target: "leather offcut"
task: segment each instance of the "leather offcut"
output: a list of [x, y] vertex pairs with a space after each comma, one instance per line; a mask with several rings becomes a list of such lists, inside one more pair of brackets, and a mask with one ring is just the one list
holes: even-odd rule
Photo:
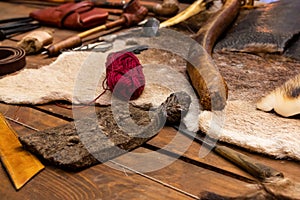
[[103, 9], [94, 7], [94, 3], [87, 1], [83, 1], [79, 3], [66, 3], [62, 5], [54, 7], [49, 7], [31, 12], [30, 16], [44, 25], [57, 27], [77, 30], [86, 29], [101, 25], [105, 23], [108, 17], [108, 12]]

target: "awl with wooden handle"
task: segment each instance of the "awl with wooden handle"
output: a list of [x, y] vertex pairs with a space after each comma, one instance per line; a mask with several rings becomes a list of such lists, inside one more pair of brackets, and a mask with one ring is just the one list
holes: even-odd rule
[[44, 165], [34, 156], [27, 151], [22, 148], [22, 144], [19, 141], [16, 133], [7, 122], [2, 114], [0, 114], [0, 157], [1, 161], [7, 172], [14, 186], [18, 190], [28, 182], [29, 180], [43, 169], [44, 169]]
[[98, 26], [89, 30], [87, 30], [78, 34], [65, 39], [57, 43], [50, 46], [47, 50], [48, 55], [51, 56], [55, 56], [59, 54], [61, 50], [66, 49], [68, 49], [80, 46], [82, 44], [82, 40], [87, 37], [91, 35], [102, 31], [111, 29], [115, 27], [122, 26], [124, 25], [129, 27], [137, 24], [143, 20], [144, 20], [148, 13], [148, 11], [146, 7], [140, 5], [139, 0], [131, 0], [131, 1], [127, 3], [124, 7], [124, 11], [120, 19], [110, 22], [100, 26]]
[[283, 177], [283, 173], [282, 173], [278, 171], [251, 158], [244, 154], [238, 152], [225, 146], [217, 145], [218, 144], [213, 144], [201, 138], [193, 132], [183, 129], [179, 129], [179, 127], [178, 126], [174, 126], [175, 129], [198, 142], [209, 147], [217, 153], [250, 174], [256, 178], [263, 182], [267, 182], [274, 178], [276, 178]]

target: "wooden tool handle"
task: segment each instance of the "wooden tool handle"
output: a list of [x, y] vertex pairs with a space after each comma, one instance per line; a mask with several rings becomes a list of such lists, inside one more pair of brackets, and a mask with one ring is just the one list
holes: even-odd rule
[[71, 48], [80, 46], [82, 44], [82, 40], [81, 40], [80, 36], [76, 35], [71, 37], [70, 37], [57, 43], [52, 45], [47, 49], [49, 57], [50, 56], [55, 56], [59, 54], [61, 50], [65, 49], [69, 49]]
[[282, 173], [270, 167], [263, 164], [259, 163], [256, 161], [241, 153], [239, 153], [227, 147], [223, 146], [215, 146], [215, 151], [232, 162], [248, 172], [250, 174], [262, 181], [265, 182], [273, 178], [279, 177], [283, 177]]

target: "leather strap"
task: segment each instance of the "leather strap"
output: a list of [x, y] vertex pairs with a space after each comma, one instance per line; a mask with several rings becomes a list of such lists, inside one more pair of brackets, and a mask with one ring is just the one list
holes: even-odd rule
[[15, 72], [25, 67], [26, 63], [26, 54], [24, 49], [18, 47], [0, 46], [0, 76]]

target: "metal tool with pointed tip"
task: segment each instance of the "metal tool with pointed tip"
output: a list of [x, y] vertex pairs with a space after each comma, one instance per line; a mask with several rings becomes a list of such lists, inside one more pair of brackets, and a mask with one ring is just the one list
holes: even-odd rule
[[201, 138], [195, 133], [184, 129], [180, 129], [178, 126], [174, 126], [174, 128], [183, 134], [193, 139], [203, 145], [207, 146], [223, 157], [227, 159], [247, 172], [256, 178], [264, 182], [268, 181], [270, 179], [281, 177], [284, 175], [280, 172], [253, 159], [245, 155], [227, 147], [219, 145], [216, 144], [216, 141], [212, 141], [211, 139], [206, 139], [206, 140]]
[[[234, 164], [250, 174], [254, 177], [259, 180], [262, 187], [258, 191], [262, 192], [260, 193], [256, 192], [252, 194], [247, 194], [250, 196], [244, 196], [233, 198], [234, 199], [300, 199], [300, 183], [285, 177], [283, 173], [275, 169], [257, 161], [251, 158], [246, 155], [224, 146], [218, 145], [215, 140], [205, 138], [205, 140], [195, 133], [181, 128], [175, 125], [173, 125], [174, 128], [183, 134], [201, 144], [213, 150], [224, 158], [230, 161]], [[233, 199], [229, 198], [214, 196], [214, 198], [219, 199]], [[263, 195], [257, 195], [261, 193]]]
[[39, 28], [40, 26], [38, 22], [34, 21], [35, 20], [29, 17], [18, 17], [20, 18], [15, 18], [0, 20], [0, 41], [3, 40], [7, 39], [13, 36], [13, 35], [23, 33]]
[[82, 39], [83, 39], [91, 35], [102, 31], [111, 29], [115, 27], [122, 26], [132, 26], [137, 24], [143, 20], [144, 20], [148, 13], [148, 9], [143, 6], [141, 6], [138, 0], [132, 0], [124, 6], [124, 11], [122, 15], [119, 19], [91, 29], [80, 33], [50, 46], [47, 50], [49, 56], [55, 56], [60, 53], [61, 50], [80, 46], [82, 43]]

